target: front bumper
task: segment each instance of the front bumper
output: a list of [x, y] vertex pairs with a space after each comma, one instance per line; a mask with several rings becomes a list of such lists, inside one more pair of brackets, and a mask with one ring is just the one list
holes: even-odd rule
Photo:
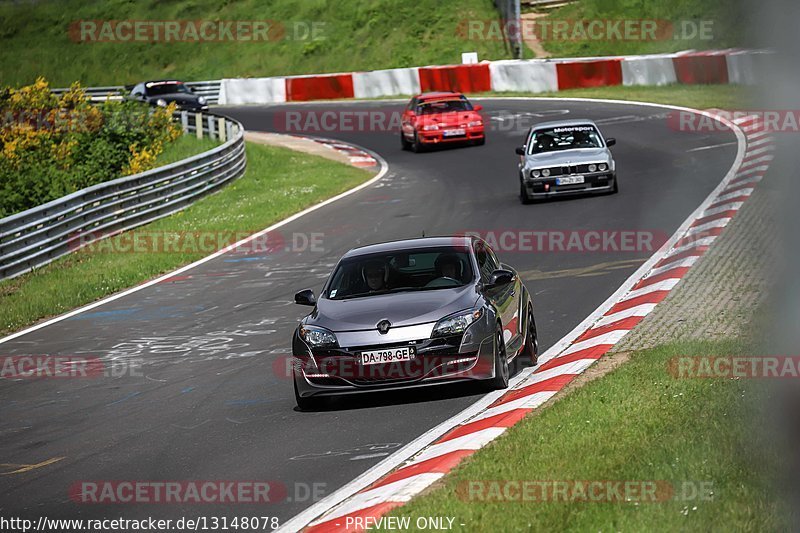
[[[429, 145], [443, 144], [465, 142], [478, 141], [485, 138], [484, 127], [465, 128], [465, 135], [459, 135], [445, 136], [444, 133], [447, 129], [442, 130], [422, 131], [418, 131], [418, 139], [422, 144]], [[448, 129], [458, 129], [456, 126]]]
[[556, 185], [556, 180], [562, 176], [542, 178], [524, 178], [523, 183], [530, 198], [543, 198], [559, 196], [582, 194], [594, 194], [607, 193], [613, 191], [616, 180], [616, 174], [612, 172], [601, 172], [603, 173], [584, 174], [584, 183], [579, 184], [561, 185]]
[[[465, 381], [485, 380], [494, 377], [494, 336], [490, 333], [486, 336], [483, 326], [470, 331], [475, 342], [462, 343], [462, 335], [434, 339], [430, 338], [353, 347], [310, 350], [306, 344], [295, 335], [294, 346], [293, 377], [300, 397], [350, 394], [382, 390], [402, 389]], [[414, 346], [417, 356], [410, 361], [361, 365], [357, 355], [362, 351], [399, 347]]]

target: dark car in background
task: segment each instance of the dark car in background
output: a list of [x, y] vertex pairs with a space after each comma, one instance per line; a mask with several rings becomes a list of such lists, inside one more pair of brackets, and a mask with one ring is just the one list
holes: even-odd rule
[[196, 111], [205, 111], [209, 109], [205, 98], [194, 93], [190, 87], [180, 81], [174, 80], [158, 80], [144, 82], [131, 86], [128, 98], [134, 100], [161, 107], [165, 107], [169, 104], [175, 102], [179, 110]]
[[296, 402], [301, 409], [313, 408], [325, 396], [399, 388], [420, 387], [457, 382], [481, 382], [493, 389], [506, 389], [509, 382], [509, 363], [523, 353], [536, 365], [538, 344], [531, 296], [516, 271], [500, 262], [487, 244], [476, 237], [430, 237], [370, 245], [351, 250], [342, 257], [317, 298], [309, 288], [294, 295], [296, 303], [313, 307], [312, 313], [303, 318], [293, 337], [293, 373]]

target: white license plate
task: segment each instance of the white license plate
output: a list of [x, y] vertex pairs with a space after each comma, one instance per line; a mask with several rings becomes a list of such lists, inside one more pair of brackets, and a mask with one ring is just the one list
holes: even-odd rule
[[360, 361], [362, 365], [366, 365], [404, 361], [408, 361], [415, 358], [415, 349], [412, 347], [402, 347], [400, 348], [393, 348], [381, 350], [365, 351], [360, 353]]
[[451, 130], [446, 130], [443, 132], [443, 136], [447, 137], [452, 136], [461, 136], [466, 134], [466, 133], [465, 129], [449, 129]]
[[570, 176], [566, 177], [556, 178], [556, 185], [561, 185], [580, 184], [584, 183], [584, 176]]

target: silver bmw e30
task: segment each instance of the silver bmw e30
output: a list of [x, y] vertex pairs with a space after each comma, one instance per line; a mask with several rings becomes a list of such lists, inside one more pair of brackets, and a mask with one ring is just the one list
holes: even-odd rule
[[489, 246], [481, 239], [471, 236], [421, 238], [370, 245], [350, 250], [340, 259], [318, 297], [309, 288], [295, 294], [295, 303], [314, 307], [311, 313], [302, 319], [293, 336], [293, 380], [297, 404], [302, 410], [315, 409], [326, 396], [458, 382], [481, 382], [491, 389], [507, 389], [509, 381], [509, 363], [522, 354], [533, 364], [537, 363], [538, 343], [531, 296], [515, 270], [499, 261]]
[[517, 148], [516, 153], [521, 156], [519, 165], [520, 199], [523, 205], [535, 200], [564, 195], [592, 193], [614, 193], [618, 192], [615, 162], [609, 149], [616, 142], [614, 138], [605, 138], [593, 121], [586, 119], [540, 123], [534, 126], [528, 132], [525, 145]]

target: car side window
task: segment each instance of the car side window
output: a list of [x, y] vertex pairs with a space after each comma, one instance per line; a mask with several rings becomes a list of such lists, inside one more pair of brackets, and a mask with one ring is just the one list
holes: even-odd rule
[[479, 242], [475, 244], [475, 253], [482, 280], [487, 281], [490, 277], [492, 272], [498, 268], [498, 265], [492, 254], [482, 243]]

